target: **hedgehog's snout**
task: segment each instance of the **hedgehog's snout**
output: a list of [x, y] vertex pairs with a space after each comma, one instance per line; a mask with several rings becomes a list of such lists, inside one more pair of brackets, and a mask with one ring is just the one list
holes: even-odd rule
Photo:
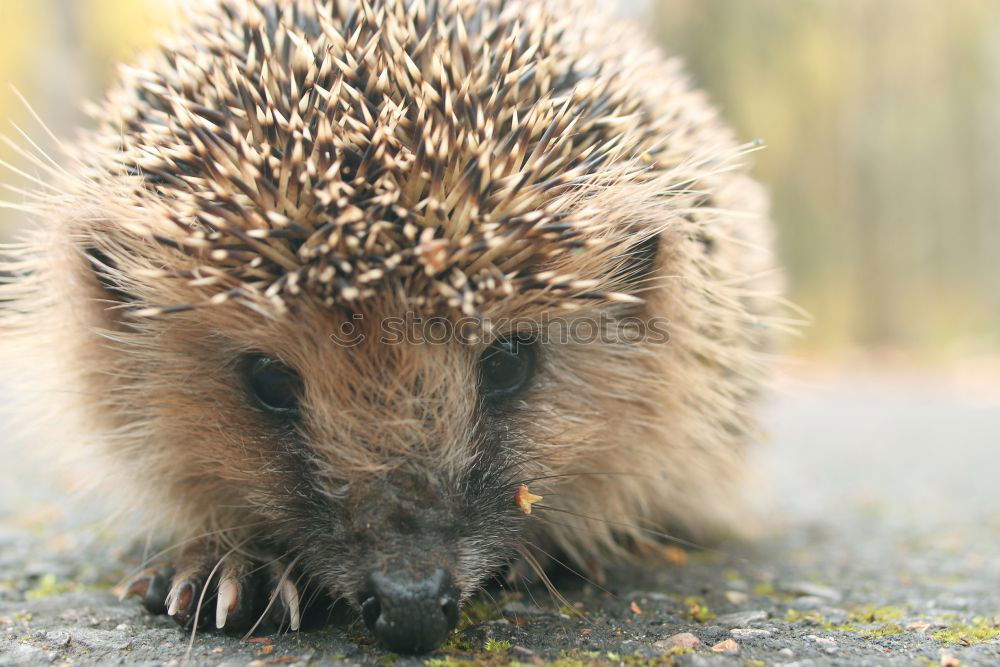
[[350, 586], [345, 592], [352, 593], [366, 624], [380, 644], [397, 653], [425, 653], [441, 645], [457, 624], [461, 592], [456, 580], [461, 569], [457, 546], [462, 534], [471, 529], [461, 511], [464, 497], [444, 491], [450, 484], [432, 481], [433, 475], [413, 469], [400, 469], [351, 486], [347, 499], [350, 510], [352, 541], [360, 547], [348, 561], [354, 563]]
[[426, 576], [418, 575], [404, 567], [395, 570], [374, 572], [367, 578], [368, 587], [362, 595], [362, 614], [366, 624], [378, 640], [390, 650], [400, 653], [423, 653], [432, 650], [441, 644], [456, 625], [459, 617], [458, 593], [448, 573], [438, 567]]

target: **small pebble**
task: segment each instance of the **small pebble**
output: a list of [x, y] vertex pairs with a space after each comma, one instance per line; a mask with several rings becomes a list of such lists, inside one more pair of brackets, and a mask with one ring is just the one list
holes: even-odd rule
[[740, 591], [729, 590], [724, 593], [724, 596], [729, 603], [735, 605], [741, 605], [747, 603], [749, 599], [748, 594]]
[[812, 595], [805, 595], [794, 599], [789, 602], [789, 607], [796, 610], [803, 611], [810, 611], [818, 609], [828, 603], [828, 600], [818, 596]]
[[43, 633], [43, 638], [48, 642], [56, 646], [65, 646], [69, 644], [71, 640], [69, 633], [61, 631], [52, 631]]
[[714, 621], [716, 624], [724, 626], [742, 626], [767, 620], [768, 616], [768, 612], [764, 610], [750, 610], [752, 611], [735, 612], [718, 616]]
[[656, 642], [653, 645], [657, 648], [667, 651], [676, 647], [693, 649], [701, 646], [701, 640], [691, 633], [678, 633], [667, 638]]
[[791, 648], [786, 647], [779, 650], [778, 653], [781, 657], [786, 658], [794, 658], [795, 654]]
[[826, 599], [830, 601], [836, 602], [841, 599], [841, 594], [833, 588], [819, 584], [805, 581], [794, 581], [792, 582], [783, 582], [779, 584], [778, 588], [783, 591], [798, 596], [814, 596]]
[[820, 637], [816, 635], [808, 635], [807, 638], [815, 642], [817, 646], [829, 654], [835, 653], [837, 649], [837, 644], [832, 638]]
[[764, 638], [772, 636], [772, 631], [758, 628], [735, 628], [730, 630], [730, 633], [734, 638], [743, 640]]

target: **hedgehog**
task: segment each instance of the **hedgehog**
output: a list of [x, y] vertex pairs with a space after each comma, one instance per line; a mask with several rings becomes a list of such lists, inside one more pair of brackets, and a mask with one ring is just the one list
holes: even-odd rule
[[337, 605], [357, 612], [382, 646], [397, 652], [422, 653], [439, 646], [456, 626], [462, 604], [494, 576], [542, 577], [551, 562], [570, 562], [588, 573], [656, 547], [667, 534], [701, 539], [733, 531], [742, 521], [743, 460], [758, 431], [754, 407], [768, 376], [780, 296], [765, 195], [744, 164], [748, 151], [676, 61], [665, 57], [631, 24], [584, 0], [209, 0], [192, 7], [175, 31], [121, 75], [102, 103], [92, 107], [96, 122], [52, 160], [30, 139], [18, 142], [35, 175], [15, 206], [37, 220], [20, 243], [6, 247], [0, 313], [5, 373], [21, 386], [15, 409], [44, 440], [83, 456], [92, 486], [138, 516], [142, 531], [165, 548], [124, 588], [153, 613], [168, 614], [184, 627], [246, 632], [263, 624], [295, 631]]

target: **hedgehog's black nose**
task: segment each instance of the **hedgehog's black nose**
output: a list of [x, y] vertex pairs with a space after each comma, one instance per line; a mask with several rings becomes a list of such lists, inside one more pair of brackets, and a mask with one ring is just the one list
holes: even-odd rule
[[434, 649], [442, 643], [457, 623], [459, 614], [458, 596], [447, 573], [437, 568], [429, 577], [416, 580], [402, 572], [378, 572], [371, 574], [368, 580], [370, 589], [362, 601], [362, 612], [365, 622], [379, 641], [392, 651], [400, 653], [423, 653]]

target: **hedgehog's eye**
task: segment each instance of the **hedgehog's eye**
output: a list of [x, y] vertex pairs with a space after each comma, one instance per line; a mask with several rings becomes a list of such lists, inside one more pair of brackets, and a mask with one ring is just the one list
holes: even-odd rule
[[271, 412], [289, 416], [296, 411], [302, 388], [301, 379], [297, 373], [279, 361], [265, 356], [252, 356], [247, 359], [245, 367], [246, 378], [249, 392], [259, 406]]
[[512, 395], [527, 386], [534, 373], [536, 358], [536, 343], [532, 338], [524, 336], [503, 337], [495, 341], [483, 354], [480, 361], [482, 384], [485, 395], [491, 398], [499, 398]]

